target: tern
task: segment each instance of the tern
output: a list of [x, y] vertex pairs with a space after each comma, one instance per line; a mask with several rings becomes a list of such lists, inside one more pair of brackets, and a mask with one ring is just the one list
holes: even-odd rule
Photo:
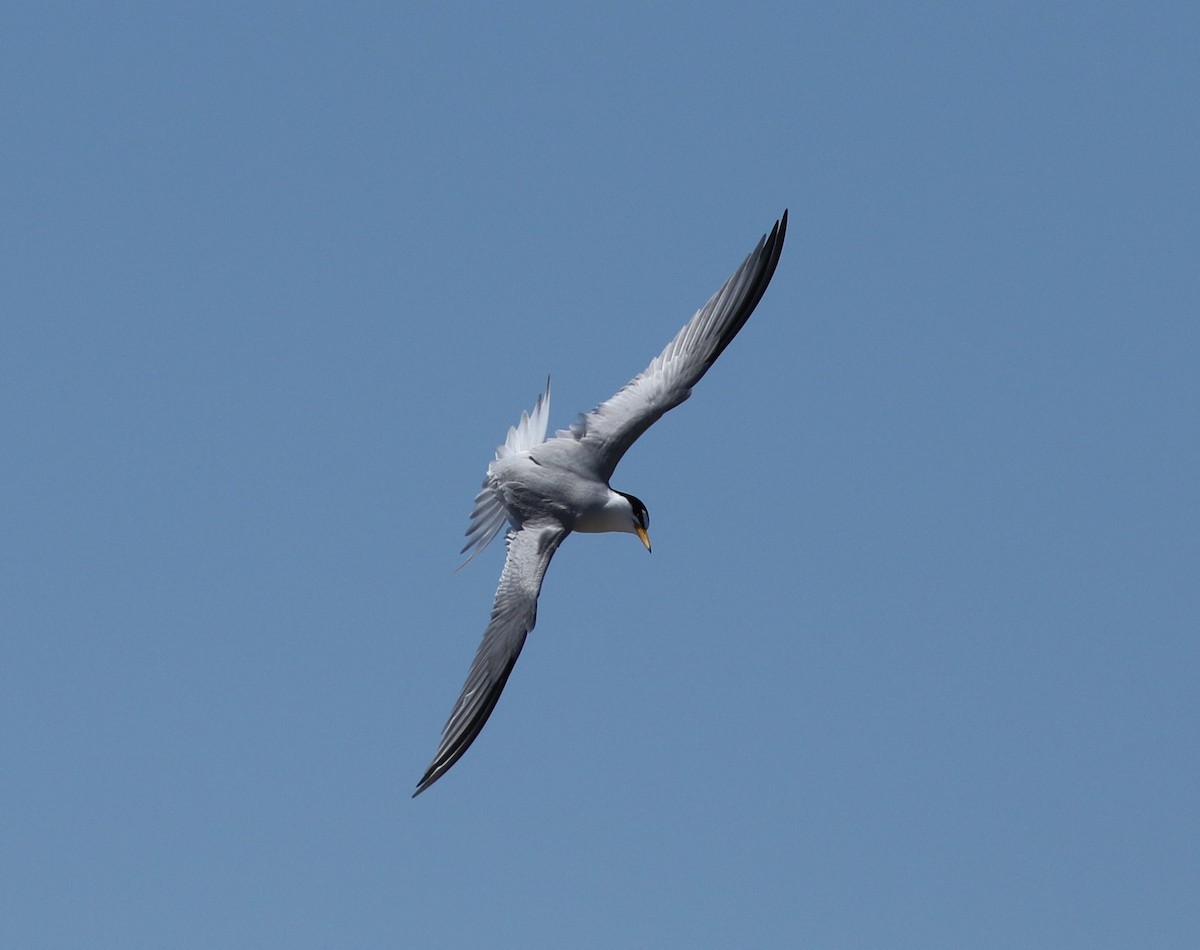
[[537, 602], [548, 563], [571, 531], [634, 533], [650, 551], [649, 513], [638, 497], [610, 488], [609, 481], [620, 459], [639, 437], [666, 412], [682, 403], [751, 316], [774, 274], [785, 238], [787, 210], [741, 265], [644, 370], [608, 400], [546, 440], [550, 401], [550, 385], [512, 428], [490, 464], [466, 531], [465, 566], [506, 527], [507, 552], [488, 624], [459, 697], [446, 724], [434, 758], [412, 794], [414, 798], [443, 776], [472, 744], [490, 716], [536, 620]]

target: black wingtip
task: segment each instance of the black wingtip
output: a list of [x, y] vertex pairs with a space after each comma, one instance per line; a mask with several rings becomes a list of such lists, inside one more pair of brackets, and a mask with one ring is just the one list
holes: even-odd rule
[[770, 243], [775, 244], [778, 250], [781, 250], [786, 234], [788, 219], [788, 210], [786, 207], [780, 217], [776, 222], [767, 240]]
[[[447, 761], [441, 755], [435, 759], [417, 784], [411, 798], [416, 798], [431, 786], [441, 777], [465, 750], [465, 745]], [[467, 741], [466, 745], [471, 744]]]
[[432, 774], [434, 770], [432, 764], [416, 785], [411, 797], [414, 799], [427, 789], [436, 779]]
[[763, 234], [754, 250], [748, 255], [739, 268], [710, 301], [715, 300], [732, 287], [737, 287], [741, 297], [736, 308], [723, 328], [720, 336], [706, 360], [706, 368], [712, 365], [744, 325], [754, 311], [770, 283], [780, 259], [788, 222], [788, 211], [786, 208], [768, 234]]
[[453, 763], [454, 759], [449, 762], [444, 762], [439, 756], [430, 766], [417, 784], [411, 797], [414, 799], [420, 795], [438, 780]]
[[521, 652], [519, 647], [507, 663], [503, 671], [490, 686], [480, 705], [465, 728], [448, 743], [444, 733], [443, 742], [424, 776], [418, 784], [412, 798], [416, 797], [442, 777], [461, 757], [476, 739], [493, 711]]

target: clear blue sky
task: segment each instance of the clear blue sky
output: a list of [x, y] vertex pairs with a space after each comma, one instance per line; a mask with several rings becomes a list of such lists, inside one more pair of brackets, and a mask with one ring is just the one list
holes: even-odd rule
[[[1200, 16], [1194, 3], [513, 4], [47, 4], [9, 4], [0, 16], [0, 762], [0, 945], [13, 948], [734, 947], [1192, 948], [1200, 927]], [[483, 629], [503, 554], [498, 547], [454, 574], [470, 504], [494, 447], [552, 374], [556, 428], [639, 372], [787, 207], [790, 239], [764, 303], [688, 403], [651, 429], [613, 478], [652, 511], [652, 556], [630, 535], [570, 538], [548, 573], [536, 629], [491, 722], [463, 760], [423, 797], [411, 800]]]

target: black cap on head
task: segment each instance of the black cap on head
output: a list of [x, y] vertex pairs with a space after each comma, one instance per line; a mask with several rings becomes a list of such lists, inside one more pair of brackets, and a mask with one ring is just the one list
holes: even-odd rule
[[648, 530], [649, 522], [649, 514], [648, 510], [641, 500], [630, 494], [623, 492], [617, 492], [627, 499], [630, 504], [636, 522], [640, 524], [642, 528]]

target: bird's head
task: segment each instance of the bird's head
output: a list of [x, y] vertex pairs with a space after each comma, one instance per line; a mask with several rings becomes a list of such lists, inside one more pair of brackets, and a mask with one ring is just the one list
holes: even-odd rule
[[620, 493], [628, 503], [631, 510], [631, 524], [627, 530], [637, 535], [648, 551], [651, 551], [651, 544], [648, 533], [649, 515], [647, 508], [637, 497], [620, 491]]

